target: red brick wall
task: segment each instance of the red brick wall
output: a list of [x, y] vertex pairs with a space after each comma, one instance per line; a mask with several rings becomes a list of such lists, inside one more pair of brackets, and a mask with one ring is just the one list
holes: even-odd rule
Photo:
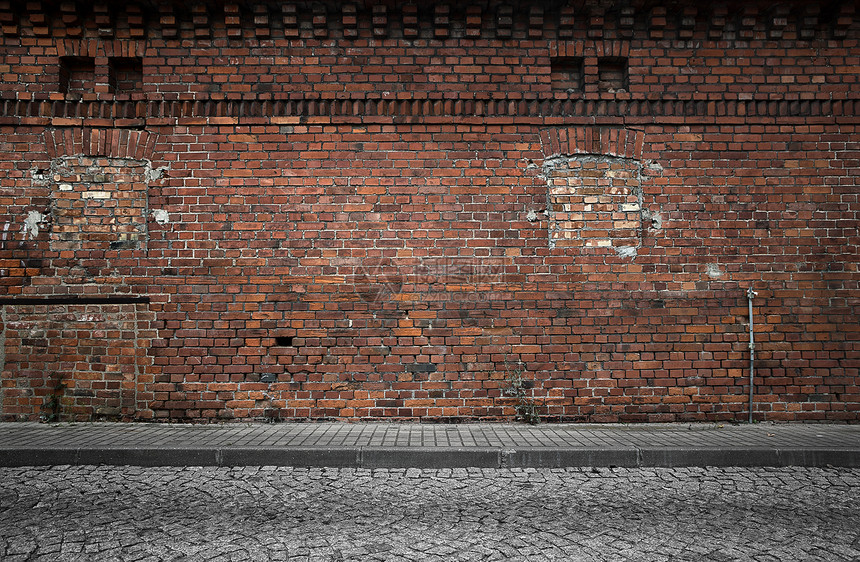
[[3, 378], [2, 408], [5, 416], [29, 418], [36, 414], [43, 420], [76, 419], [112, 419], [133, 417], [153, 377], [147, 372], [150, 316], [141, 305], [127, 304], [81, 305], [19, 305], [5, 307], [3, 319], [5, 354]]
[[525, 396], [545, 419], [593, 421], [745, 420], [749, 372], [747, 288], [756, 289], [756, 420], [858, 420], [860, 409], [858, 113], [858, 26], [852, 3], [747, 4], [720, 9], [634, 4], [612, 6], [399, 4], [147, 5], [74, 11], [71, 4], [0, 7], [3, 53], [0, 69], [0, 306], [2, 310], [0, 414], [4, 420], [52, 415], [55, 395], [61, 417], [177, 420], [333, 418], [506, 419], [516, 414], [512, 381], [523, 378]]

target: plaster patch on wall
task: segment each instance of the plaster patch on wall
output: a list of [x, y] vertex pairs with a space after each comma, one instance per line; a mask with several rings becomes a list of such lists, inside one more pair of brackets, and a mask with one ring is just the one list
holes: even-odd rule
[[616, 247], [615, 250], [618, 255], [622, 257], [635, 257], [637, 254], [637, 248], [634, 246], [622, 246], [620, 247]]
[[722, 278], [723, 274], [718, 264], [710, 263], [706, 267], [707, 274], [710, 278], [715, 279]]
[[169, 213], [162, 209], [154, 209], [150, 212], [153, 219], [157, 224], [162, 225], [169, 223]]
[[51, 181], [52, 174], [48, 171], [38, 167], [34, 167], [29, 170], [31, 176], [36, 184], [43, 185]]
[[658, 162], [654, 160], [647, 160], [646, 162], [645, 171], [650, 174], [656, 175], [660, 175], [664, 171], [664, 167]]
[[22, 228], [22, 232], [25, 239], [35, 239], [39, 233], [39, 225], [45, 222], [45, 215], [37, 211], [31, 210], [28, 214], [24, 221], [24, 224]]
[[145, 173], [147, 181], [151, 183], [152, 182], [160, 180], [166, 172], [168, 168], [164, 166], [156, 168], [152, 168], [150, 164], [147, 168]]
[[654, 232], [662, 229], [663, 220], [662, 216], [659, 212], [646, 209], [642, 210], [642, 219], [649, 232]]
[[111, 199], [111, 193], [106, 191], [88, 191], [82, 193], [81, 196], [84, 199]]

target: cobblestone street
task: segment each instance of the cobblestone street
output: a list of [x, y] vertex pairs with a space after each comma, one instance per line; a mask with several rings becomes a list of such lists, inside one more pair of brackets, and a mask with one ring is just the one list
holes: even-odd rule
[[858, 560], [860, 554], [860, 470], [799, 468], [763, 469], [437, 469], [180, 468], [99, 467], [0, 468], [0, 559], [9, 562], [22, 560], [324, 560], [759, 560]]

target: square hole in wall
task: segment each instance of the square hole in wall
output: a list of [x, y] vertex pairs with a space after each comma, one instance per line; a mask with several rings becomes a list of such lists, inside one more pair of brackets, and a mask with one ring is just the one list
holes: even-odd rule
[[143, 82], [142, 59], [138, 57], [116, 57], [109, 60], [108, 78], [110, 89], [113, 93], [142, 92]]
[[628, 87], [627, 59], [618, 57], [605, 57], [598, 59], [598, 90], [607, 92], [626, 91]]
[[551, 59], [551, 81], [553, 90], [568, 91], [582, 91], [583, 83], [583, 57], [557, 57]]
[[81, 93], [94, 91], [95, 81], [95, 66], [93, 57], [79, 57], [70, 56], [66, 57], [60, 57], [59, 76], [59, 83], [58, 90], [62, 93]]
[[279, 347], [289, 347], [293, 345], [293, 336], [275, 336], [275, 345]]

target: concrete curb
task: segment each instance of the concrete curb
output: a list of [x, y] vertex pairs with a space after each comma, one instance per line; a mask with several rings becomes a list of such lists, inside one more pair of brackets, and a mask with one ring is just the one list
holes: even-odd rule
[[501, 449], [492, 447], [468, 447], [460, 448], [438, 447], [363, 447], [361, 451], [361, 468], [463, 468], [467, 467], [496, 468], [501, 467]]
[[814, 467], [860, 467], [860, 448], [831, 449], [809, 448], [699, 448], [657, 447], [582, 448], [548, 447], [346, 447], [265, 447], [155, 448], [142, 447], [88, 448], [0, 448], [0, 467], [68, 465], [197, 466], [265, 466], [380, 468], [552, 468], [575, 467], [776, 467], [791, 466]]
[[605, 449], [607, 448], [566, 448], [530, 447], [517, 449], [513, 448], [505, 451], [506, 466], [510, 468], [552, 468], [575, 467], [639, 467], [638, 454], [636, 447]]

